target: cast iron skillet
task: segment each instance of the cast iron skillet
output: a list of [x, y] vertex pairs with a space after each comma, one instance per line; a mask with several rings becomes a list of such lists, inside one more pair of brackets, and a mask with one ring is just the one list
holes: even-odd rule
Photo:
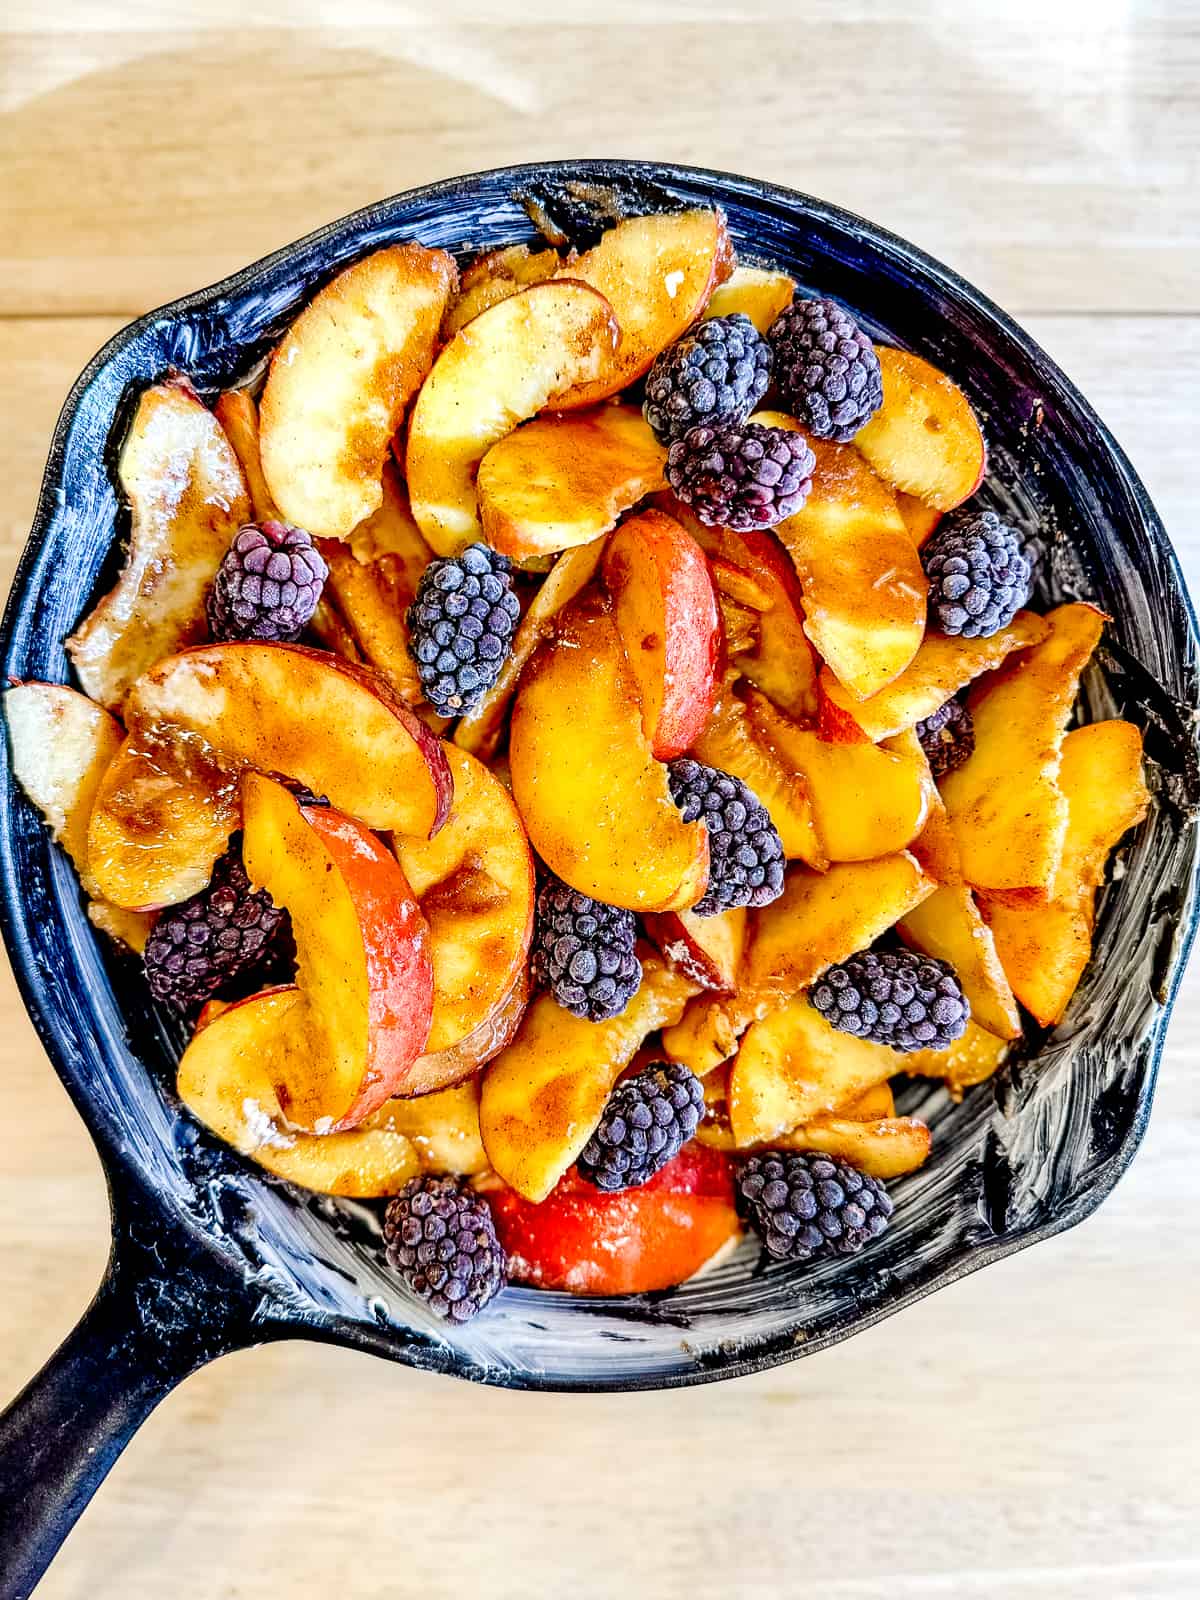
[[309, 1196], [265, 1175], [182, 1116], [171, 1087], [180, 1034], [150, 1006], [135, 963], [114, 955], [85, 919], [75, 876], [13, 784], [6, 753], [0, 759], [0, 914], [16, 978], [46, 1049], [93, 1136], [109, 1179], [114, 1241], [108, 1273], [85, 1319], [0, 1422], [0, 1593], [26, 1595], [135, 1428], [178, 1380], [224, 1352], [290, 1336], [338, 1342], [420, 1367], [506, 1387], [592, 1391], [685, 1385], [748, 1373], [825, 1348], [961, 1276], [1080, 1221], [1100, 1204], [1132, 1157], [1146, 1124], [1169, 1012], [1195, 925], [1197, 628], [1175, 557], [1144, 489], [1108, 430], [1045, 353], [968, 283], [902, 240], [813, 198], [731, 175], [646, 163], [582, 162], [498, 170], [417, 189], [347, 218], [212, 287], [140, 319], [111, 340], [75, 383], [55, 433], [38, 510], [3, 623], [3, 663], [8, 678], [67, 679], [61, 642], [114, 569], [123, 522], [112, 473], [115, 442], [134, 396], [176, 366], [210, 396], [255, 365], [316, 286], [366, 251], [409, 236], [465, 255], [534, 233], [518, 195], [536, 189], [577, 234], [591, 222], [570, 181], [613, 186], [637, 208], [720, 202], [743, 259], [774, 261], [811, 288], [843, 298], [878, 337], [914, 348], [957, 377], [983, 418], [992, 460], [984, 500], [1002, 506], [1044, 544], [1042, 599], [1091, 598], [1113, 616], [1100, 663], [1085, 684], [1088, 716], [1125, 714], [1144, 726], [1154, 802], [1102, 901], [1095, 959], [1065, 1023], [998, 1078], [954, 1107], [941, 1089], [915, 1084], [901, 1102], [933, 1123], [936, 1155], [926, 1169], [896, 1186], [897, 1222], [883, 1239], [849, 1264], [761, 1270], [751, 1244], [694, 1283], [661, 1295], [589, 1302], [513, 1289], [476, 1323], [451, 1331], [431, 1321], [379, 1265], [377, 1208]]

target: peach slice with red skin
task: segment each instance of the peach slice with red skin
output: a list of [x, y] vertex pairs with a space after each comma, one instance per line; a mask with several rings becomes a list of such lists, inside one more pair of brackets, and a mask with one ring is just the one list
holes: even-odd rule
[[664, 485], [666, 454], [638, 410], [631, 406], [610, 404], [586, 411], [540, 416], [501, 439], [483, 456], [478, 475], [479, 514], [487, 544], [519, 562], [589, 543], [615, 526], [621, 513]]
[[521, 422], [547, 407], [556, 408], [580, 380], [589, 380], [605, 369], [618, 340], [617, 325], [609, 301], [588, 284], [565, 278], [538, 283], [492, 306], [463, 328], [440, 353], [414, 404], [408, 428], [405, 471], [413, 515], [424, 537], [439, 556], [455, 555], [484, 535], [478, 512], [476, 476], [485, 454]]
[[644, 1185], [618, 1193], [603, 1193], [572, 1172], [541, 1203], [532, 1203], [511, 1189], [491, 1190], [487, 1195], [514, 1282], [581, 1295], [620, 1295], [644, 1293], [670, 1288], [692, 1276], [740, 1231], [731, 1166], [725, 1155], [692, 1142]]
[[896, 489], [914, 496], [939, 513], [952, 509], [974, 494], [986, 472], [986, 446], [979, 424], [964, 394], [946, 375], [913, 353], [889, 347], [876, 347], [882, 373], [883, 399], [881, 407], [855, 436], [854, 445], [878, 475]]
[[595, 287], [613, 307], [620, 339], [596, 376], [582, 379], [555, 401], [557, 409], [575, 409], [594, 404], [625, 388], [648, 370], [657, 356], [699, 318], [716, 287], [729, 276], [735, 261], [723, 214], [716, 210], [692, 210], [629, 218], [607, 231], [595, 246], [562, 269], [563, 274]]
[[291, 325], [273, 356], [261, 402], [260, 439], [262, 465], [268, 490], [284, 517], [315, 536], [344, 539], [380, 505], [382, 472], [394, 435], [409, 404], [431, 370], [445, 308], [457, 284], [457, 268], [450, 254], [409, 241], [378, 250], [344, 270], [318, 293]]
[[444, 822], [453, 796], [450, 769], [440, 741], [377, 673], [301, 645], [254, 642], [201, 646], [164, 659], [135, 683], [127, 705], [127, 724], [131, 731], [148, 731], [160, 740], [200, 742], [220, 765], [233, 772], [252, 767], [291, 778], [373, 828], [430, 838]]
[[405, 1080], [402, 1097], [406, 1100], [431, 1095], [476, 1076], [485, 1065], [502, 1052], [515, 1036], [530, 999], [531, 983], [528, 968], [524, 966], [518, 973], [510, 991], [485, 1019], [469, 1034], [456, 1044], [436, 1053], [424, 1053], [416, 1062]]
[[525, 670], [512, 714], [509, 752], [513, 794], [532, 845], [549, 867], [572, 888], [605, 902], [641, 912], [689, 909], [703, 895], [708, 875], [708, 835], [702, 822], [686, 823], [671, 799], [666, 767], [655, 759], [644, 731], [636, 687], [607, 599], [597, 595], [578, 598], [559, 620], [557, 630]]
[[613, 601], [615, 622], [641, 698], [643, 727], [656, 760], [667, 761], [683, 754], [698, 738], [711, 713], [717, 690], [716, 671], [721, 639], [721, 618], [711, 573], [703, 551], [679, 523], [658, 511], [648, 510], [626, 521], [607, 543], [602, 575]]
[[270, 779], [251, 773], [242, 781], [243, 861], [251, 883], [289, 911], [296, 945], [298, 978], [311, 1048], [290, 1053], [277, 1067], [279, 1100], [291, 1122], [318, 1133], [353, 1128], [404, 1087], [406, 1076], [426, 1045], [432, 1016], [433, 980], [428, 928], [398, 861], [365, 826], [331, 807], [299, 805], [289, 791]]
[[712, 916], [700, 917], [689, 911], [652, 914], [644, 919], [647, 932], [668, 962], [688, 979], [703, 988], [721, 994], [732, 994], [735, 990], [746, 941], [748, 916], [745, 908], [735, 908]]

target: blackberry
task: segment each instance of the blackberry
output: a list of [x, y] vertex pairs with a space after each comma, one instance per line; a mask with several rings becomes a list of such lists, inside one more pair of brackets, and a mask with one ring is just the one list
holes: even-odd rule
[[579, 1174], [603, 1191], [621, 1191], [644, 1184], [667, 1164], [694, 1136], [704, 1113], [704, 1091], [700, 1080], [685, 1066], [667, 1060], [620, 1082], [609, 1098], [602, 1119], [578, 1159]]
[[740, 906], [764, 906], [782, 894], [785, 862], [781, 839], [765, 808], [741, 780], [688, 757], [668, 763], [668, 781], [673, 800], [687, 822], [703, 820], [708, 830], [710, 859], [708, 887], [702, 899], [691, 909], [699, 916], [713, 915]]
[[209, 885], [191, 898], [162, 912], [148, 938], [143, 957], [145, 977], [155, 1000], [186, 1016], [228, 983], [273, 961], [280, 943], [290, 937], [290, 920], [264, 890], [252, 891], [242, 860], [236, 843], [216, 862]]
[[780, 314], [767, 333], [773, 350], [775, 380], [786, 407], [816, 437], [847, 443], [881, 406], [883, 397], [880, 364], [871, 342], [842, 308], [829, 299], [798, 299]]
[[694, 427], [744, 422], [770, 385], [771, 349], [745, 314], [734, 314], [705, 321], [659, 355], [646, 378], [643, 414], [661, 444], [669, 444]]
[[989, 637], [1007, 625], [1029, 598], [1032, 580], [1032, 564], [1017, 534], [992, 511], [974, 511], [948, 517], [937, 528], [922, 548], [922, 563], [929, 582], [929, 607], [932, 618], [944, 634], [969, 638]]
[[753, 423], [694, 427], [669, 447], [666, 471], [668, 482], [682, 501], [691, 506], [703, 524], [744, 530], [774, 526], [801, 508], [810, 492], [815, 456], [800, 433]]
[[951, 698], [929, 717], [917, 723], [916, 732], [927, 757], [933, 777], [937, 780], [959, 768], [973, 752], [975, 743], [973, 720], [965, 703], [956, 698]]
[[438, 1318], [462, 1324], [481, 1312], [506, 1283], [506, 1263], [488, 1203], [458, 1179], [447, 1176], [414, 1177], [388, 1205], [383, 1228], [386, 1260]]
[[509, 653], [520, 612], [508, 558], [479, 543], [468, 546], [459, 557], [432, 560], [421, 575], [416, 596], [407, 612], [411, 651], [428, 701], [439, 714], [452, 716], [470, 713], [494, 684]]
[[558, 1004], [575, 1015], [597, 1023], [621, 1014], [641, 986], [642, 966], [636, 952], [636, 921], [633, 912], [592, 899], [549, 876], [538, 892], [532, 962], [534, 980], [549, 989]]
[[226, 552], [207, 597], [207, 619], [213, 641], [252, 640], [296, 641], [313, 617], [328, 575], [328, 567], [306, 531], [282, 521], [267, 521], [242, 527]]
[[773, 1258], [804, 1262], [821, 1256], [854, 1254], [885, 1231], [895, 1207], [883, 1184], [846, 1163], [823, 1155], [794, 1151], [769, 1151], [749, 1157], [740, 1167], [737, 1180], [738, 1209], [763, 1240], [767, 1251]]
[[947, 962], [909, 950], [865, 951], [829, 968], [809, 990], [809, 1002], [837, 1029], [890, 1047], [899, 1052], [946, 1048], [964, 1033], [970, 1011], [957, 977]]

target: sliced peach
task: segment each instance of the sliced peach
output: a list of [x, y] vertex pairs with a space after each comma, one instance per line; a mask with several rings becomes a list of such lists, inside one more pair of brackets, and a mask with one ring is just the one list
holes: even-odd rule
[[242, 782], [243, 858], [249, 881], [290, 912], [297, 953], [298, 982], [306, 1007], [312, 1048], [296, 1052], [279, 1065], [279, 1095], [288, 1116], [299, 1125], [317, 1132], [352, 1128], [403, 1088], [408, 1072], [426, 1045], [432, 1012], [433, 978], [428, 928], [399, 864], [387, 849], [362, 824], [328, 807], [299, 805], [289, 791], [272, 780], [250, 772]]
[[94, 891], [118, 907], [133, 911], [146, 911], [181, 902], [207, 886], [214, 866], [238, 824], [237, 780], [195, 749], [139, 737], [127, 737], [100, 780], [89, 820], [86, 844], [89, 880]]
[[1011, 1042], [991, 1034], [970, 1018], [965, 1033], [945, 1049], [906, 1053], [900, 1058], [901, 1070], [911, 1076], [937, 1078], [944, 1081], [952, 1096], [960, 1099], [964, 1090], [992, 1077], [1011, 1052]]
[[432, 840], [397, 839], [396, 855], [429, 925], [434, 977], [433, 1018], [425, 1051], [431, 1054], [452, 1049], [488, 1020], [506, 1000], [524, 966], [532, 934], [535, 890], [534, 864], [520, 816], [508, 791], [476, 758], [453, 746], [445, 747], [454, 783], [453, 804], [445, 825]]
[[273, 356], [261, 404], [261, 455], [267, 486], [285, 518], [317, 536], [344, 539], [380, 505], [382, 470], [394, 435], [409, 404], [431, 369], [445, 307], [458, 282], [454, 259], [444, 251], [409, 242], [378, 250], [338, 274], [299, 314]]
[[601, 1192], [575, 1174], [569, 1174], [543, 1202], [533, 1204], [511, 1189], [490, 1191], [488, 1197], [513, 1280], [543, 1289], [586, 1295], [622, 1295], [646, 1293], [672, 1287], [691, 1276], [740, 1232], [731, 1170], [727, 1157], [692, 1143], [643, 1186], [613, 1194]]
[[363, 659], [350, 626], [334, 604], [330, 594], [323, 592], [309, 625], [308, 632], [318, 643], [320, 648], [328, 651], [353, 664], [363, 665]]
[[765, 697], [752, 692], [746, 697], [750, 720], [762, 744], [773, 752], [787, 769], [800, 775], [805, 785], [817, 838], [824, 858], [834, 862], [863, 861], [889, 855], [905, 848], [922, 829], [934, 789], [923, 754], [888, 750], [870, 743], [831, 743], [820, 739], [815, 731], [792, 722]]
[[894, 681], [865, 700], [854, 697], [827, 669], [821, 671], [820, 683], [822, 736], [834, 740], [885, 739], [916, 726], [977, 677], [1000, 666], [1010, 654], [1041, 642], [1050, 631], [1047, 621], [1031, 612], [1022, 611], [1005, 627], [989, 638], [968, 639], [928, 633], [912, 662]]
[[492, 759], [500, 739], [506, 713], [523, 669], [548, 634], [556, 617], [589, 583], [598, 568], [606, 540], [602, 539], [563, 553], [545, 578], [521, 620], [514, 638], [512, 650], [496, 682], [471, 716], [460, 719], [454, 734], [454, 743], [486, 760]]
[[914, 496], [897, 490], [895, 494], [896, 503], [913, 542], [920, 548], [935, 530], [941, 519], [943, 513]]
[[644, 731], [656, 759], [666, 761], [682, 755], [702, 732], [712, 710], [717, 692], [716, 669], [721, 640], [721, 619], [712, 577], [704, 553], [680, 524], [657, 510], [648, 510], [625, 522], [609, 541], [603, 563], [603, 578], [613, 600], [615, 621], [640, 695]]
[[983, 906], [1000, 959], [1019, 1000], [1043, 1026], [1060, 1021], [1090, 959], [1097, 887], [1102, 882], [1108, 857], [1125, 833], [1145, 816], [1149, 801], [1142, 771], [1141, 731], [1128, 722], [1113, 720], [1078, 728], [1065, 736], [1058, 782], [1068, 806], [1068, 821], [1060, 862], [1048, 897], [1009, 893], [983, 897]]
[[470, 1081], [416, 1098], [392, 1099], [371, 1116], [370, 1126], [403, 1135], [415, 1147], [422, 1170], [466, 1176], [476, 1176], [486, 1171], [488, 1163], [479, 1133], [479, 1091], [477, 1082]]
[[708, 841], [703, 822], [685, 823], [670, 797], [666, 767], [656, 761], [644, 733], [636, 689], [608, 603], [599, 596], [579, 598], [560, 618], [557, 632], [526, 669], [513, 711], [509, 751], [514, 797], [533, 846], [548, 866], [573, 888], [608, 903], [643, 912], [689, 908], [703, 895], [708, 873]]
[[[810, 641], [840, 682], [857, 698], [868, 697], [896, 678], [912, 661], [924, 636], [928, 585], [916, 547], [891, 492], [852, 446], [814, 438], [809, 441], [816, 458], [811, 491], [802, 509], [774, 529], [795, 567], [803, 592], [804, 626]], [[766, 413], [756, 420], [800, 431], [796, 423], [778, 413]]]
[[746, 315], [760, 333], [765, 335], [781, 313], [791, 305], [795, 291], [795, 283], [789, 276], [775, 269], [765, 269], [738, 264], [726, 281], [713, 291], [704, 314], [704, 320], [736, 314]]
[[214, 405], [214, 413], [239, 461], [247, 487], [255, 521], [283, 520], [266, 484], [261, 461], [259, 415], [256, 401], [246, 389], [233, 389], [221, 393]]
[[745, 908], [736, 908], [713, 916], [699, 917], [688, 911], [653, 914], [645, 918], [646, 930], [669, 963], [691, 981], [708, 990], [731, 995], [735, 989], [747, 935], [747, 913]]
[[483, 1079], [480, 1108], [481, 1134], [491, 1163], [499, 1177], [528, 1200], [543, 1201], [574, 1162], [600, 1119], [613, 1086], [651, 1032], [678, 1020], [694, 985], [648, 953], [643, 956], [643, 976], [639, 990], [619, 1017], [598, 1024], [576, 1017], [544, 993], [532, 1002], [512, 1043], [488, 1065]]
[[663, 489], [666, 453], [637, 409], [626, 405], [604, 405], [591, 410], [539, 417], [496, 442], [480, 462], [477, 482], [480, 519], [487, 544], [519, 561], [587, 544], [613, 527], [622, 513], [651, 492]]
[[582, 380], [555, 402], [560, 409], [586, 407], [619, 392], [647, 371], [659, 353], [678, 338], [700, 316], [715, 288], [728, 277], [735, 262], [723, 214], [715, 209], [635, 216], [615, 225], [589, 250], [561, 271], [596, 288], [612, 306], [620, 332], [619, 342], [598, 376]]
[[[882, 1180], [890, 1180], [917, 1170], [928, 1158], [932, 1143], [930, 1128], [917, 1118], [896, 1117], [890, 1087], [884, 1082], [838, 1112], [823, 1114], [771, 1139], [772, 1148], [818, 1152], [846, 1162], [862, 1172]], [[737, 1150], [726, 1107], [722, 1120], [704, 1122], [696, 1135], [699, 1142], [717, 1150]], [[882, 1097], [882, 1109], [873, 1109], [873, 1104]]]
[[557, 251], [549, 248], [533, 252], [527, 244], [516, 244], [489, 252], [477, 258], [462, 274], [459, 294], [450, 307], [443, 326], [443, 338], [448, 340], [485, 310], [525, 288], [552, 276], [563, 265]]
[[1042, 642], [1009, 658], [1002, 667], [972, 691], [969, 702], [975, 729], [975, 750], [964, 765], [944, 778], [941, 791], [959, 843], [964, 879], [978, 889], [1030, 888], [1049, 891], [1058, 868], [1068, 816], [1067, 802], [1057, 782], [1064, 734], [1076, 700], [1081, 674], [1101, 637], [1104, 615], [1088, 604], [1073, 604], [1057, 607], [1045, 619], [1049, 631]]
[[429, 838], [443, 823], [451, 805], [452, 781], [443, 745], [378, 675], [315, 649], [276, 643], [228, 643], [195, 648], [164, 660], [139, 680], [129, 698], [127, 718], [130, 729], [153, 730], [158, 737], [200, 741], [229, 769], [255, 768], [288, 776], [374, 828]]
[[531, 984], [528, 967], [523, 967], [518, 973], [508, 994], [470, 1034], [453, 1046], [435, 1053], [426, 1053], [419, 1058], [406, 1078], [403, 1093], [405, 1099], [425, 1096], [459, 1084], [476, 1075], [484, 1065], [498, 1055], [511, 1041], [519, 1027], [530, 998]]
[[234, 534], [250, 518], [250, 503], [241, 466], [220, 425], [185, 379], [173, 379], [144, 391], [122, 447], [117, 469], [122, 491], [131, 508], [131, 530], [125, 563], [115, 587], [100, 600], [65, 645], [86, 694], [111, 709], [119, 709], [133, 681], [163, 656], [204, 636], [206, 594]]
[[297, 1059], [313, 1048], [309, 1015], [298, 988], [288, 987], [252, 997], [227, 1008], [195, 1034], [179, 1064], [177, 1094], [194, 1116], [230, 1145], [275, 1175], [314, 1191], [356, 1198], [384, 1197], [396, 1194], [422, 1167], [417, 1146], [402, 1132], [385, 1125], [389, 1110], [386, 1106], [350, 1130], [319, 1135], [298, 1128], [290, 1121], [286, 1086], [295, 1073]]
[[478, 514], [476, 480], [479, 465], [490, 448], [524, 420], [549, 406], [557, 406], [574, 385], [603, 371], [616, 345], [617, 327], [609, 301], [586, 284], [564, 278], [533, 285], [491, 307], [462, 329], [440, 354], [419, 395], [409, 423], [406, 469], [412, 512], [426, 540], [439, 555], [454, 555], [484, 535]]
[[944, 374], [918, 356], [900, 349], [877, 347], [883, 382], [883, 405], [855, 437], [855, 445], [878, 475], [898, 490], [913, 495], [937, 511], [948, 511], [967, 499], [978, 488], [986, 469], [986, 446], [977, 419], [961, 390]]
[[377, 510], [355, 527], [348, 540], [351, 551], [361, 563], [377, 563], [378, 570], [386, 576], [397, 610], [402, 612], [415, 596], [420, 579], [434, 553], [422, 535], [411, 512], [407, 490], [393, 461], [389, 459], [384, 465], [381, 478], [382, 500]]
[[409, 645], [409, 638], [403, 609], [397, 605], [391, 585], [378, 562], [363, 563], [356, 558], [349, 546], [338, 540], [318, 540], [318, 546], [328, 568], [325, 596], [332, 600], [349, 629], [361, 658], [379, 672], [400, 699], [411, 706], [424, 700], [424, 692]]

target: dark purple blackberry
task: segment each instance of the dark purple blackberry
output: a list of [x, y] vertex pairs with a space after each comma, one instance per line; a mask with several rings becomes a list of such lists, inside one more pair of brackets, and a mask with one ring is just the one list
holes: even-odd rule
[[801, 298], [781, 313], [767, 333], [774, 353], [774, 378], [786, 407], [814, 436], [847, 443], [882, 405], [882, 380], [879, 360], [869, 339], [842, 308], [831, 300]]
[[468, 546], [459, 557], [432, 560], [421, 575], [416, 596], [407, 612], [411, 651], [428, 701], [442, 716], [469, 714], [494, 684], [510, 651], [521, 609], [512, 584], [510, 560], [479, 543]]
[[946, 1048], [964, 1033], [970, 1010], [954, 970], [944, 961], [909, 950], [861, 952], [828, 969], [809, 991], [809, 1002], [837, 1029], [890, 1047], [899, 1052]]
[[535, 981], [547, 988], [559, 1005], [578, 1016], [598, 1023], [621, 1014], [641, 986], [642, 966], [636, 952], [636, 921], [633, 912], [589, 898], [552, 876], [539, 888], [531, 966]]
[[740, 1167], [737, 1180], [738, 1209], [762, 1239], [769, 1255], [777, 1259], [803, 1262], [826, 1255], [853, 1255], [884, 1232], [895, 1207], [883, 1184], [846, 1163], [826, 1156], [796, 1151], [769, 1151], [749, 1157]]
[[703, 1085], [686, 1066], [668, 1061], [651, 1066], [619, 1083], [608, 1100], [603, 1117], [577, 1161], [580, 1174], [602, 1191], [621, 1191], [644, 1184], [667, 1164], [694, 1137], [705, 1108]]
[[208, 596], [207, 613], [210, 634], [214, 641], [249, 640], [296, 641], [313, 616], [329, 571], [307, 531], [283, 522], [266, 521], [241, 528], [222, 560]]
[[386, 1260], [438, 1318], [462, 1324], [478, 1314], [506, 1284], [506, 1263], [488, 1203], [457, 1178], [446, 1176], [422, 1176], [411, 1179], [387, 1207], [383, 1229]]
[[668, 445], [695, 427], [745, 422], [768, 388], [771, 370], [771, 349], [746, 315], [735, 314], [702, 322], [657, 357], [646, 379], [643, 414], [660, 442]]
[[928, 604], [931, 619], [944, 634], [969, 638], [990, 637], [1010, 622], [1029, 597], [1032, 579], [1032, 565], [1017, 534], [993, 511], [976, 511], [951, 515], [942, 521], [921, 550], [922, 563], [930, 584]]
[[937, 780], [959, 768], [973, 752], [975, 743], [973, 720], [965, 703], [956, 698], [951, 698], [929, 717], [917, 723], [916, 732], [927, 757], [933, 777]]
[[741, 780], [687, 757], [668, 764], [668, 782], [673, 799], [686, 821], [703, 820], [708, 830], [710, 861], [708, 886], [703, 897], [692, 909], [698, 915], [707, 917], [740, 906], [764, 906], [779, 897], [783, 890], [785, 860], [780, 837], [766, 810]]
[[682, 501], [691, 506], [702, 523], [742, 530], [773, 526], [800, 510], [810, 492], [815, 456], [801, 434], [781, 428], [745, 423], [695, 427], [670, 446], [666, 471], [668, 482]]
[[276, 907], [266, 891], [252, 891], [242, 860], [237, 842], [216, 862], [209, 885], [191, 898], [162, 912], [147, 941], [143, 958], [145, 976], [155, 1000], [186, 1016], [226, 985], [255, 969], [264, 969], [274, 962], [280, 942], [290, 937], [290, 922], [285, 911]]

